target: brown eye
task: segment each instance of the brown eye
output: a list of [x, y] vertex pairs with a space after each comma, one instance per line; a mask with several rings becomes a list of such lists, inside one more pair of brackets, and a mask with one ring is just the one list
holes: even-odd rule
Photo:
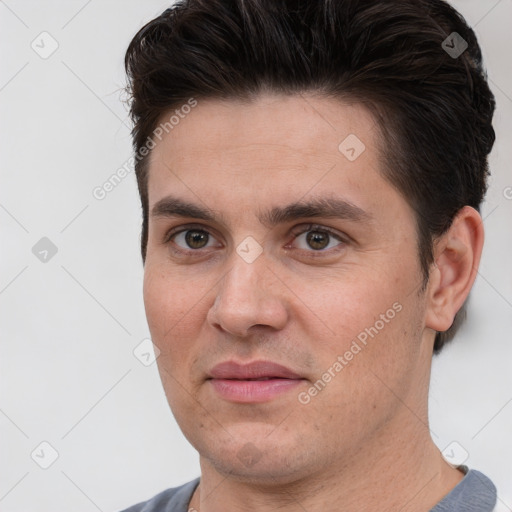
[[311, 252], [327, 252], [331, 249], [341, 248], [344, 244], [344, 241], [341, 236], [331, 231], [326, 228], [313, 226], [307, 226], [295, 234], [294, 244], [298, 246], [299, 249]]
[[330, 236], [329, 234], [317, 231], [309, 231], [306, 237], [306, 241], [312, 249], [318, 250], [325, 249], [328, 245]]
[[206, 246], [208, 242], [209, 238], [209, 234], [207, 232], [199, 230], [189, 230], [185, 232], [185, 241], [188, 246], [193, 249], [200, 249]]
[[178, 248], [176, 250], [184, 252], [189, 251], [197, 251], [214, 246], [215, 239], [207, 230], [196, 228], [189, 228], [173, 232], [166, 236], [165, 243], [170, 243]]

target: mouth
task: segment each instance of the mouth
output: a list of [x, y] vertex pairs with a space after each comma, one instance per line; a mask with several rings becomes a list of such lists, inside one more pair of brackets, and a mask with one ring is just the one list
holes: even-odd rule
[[207, 379], [211, 384], [215, 393], [220, 397], [228, 401], [238, 403], [260, 403], [269, 401], [295, 388], [305, 380], [302, 376], [290, 369], [277, 363], [259, 360], [244, 364], [240, 364], [233, 361], [227, 361], [219, 364], [212, 368]]

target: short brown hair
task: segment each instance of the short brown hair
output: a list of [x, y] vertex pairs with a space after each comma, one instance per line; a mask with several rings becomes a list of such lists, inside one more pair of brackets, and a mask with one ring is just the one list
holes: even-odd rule
[[[164, 114], [194, 98], [251, 99], [264, 90], [290, 94], [312, 91], [338, 98], [347, 98], [368, 104], [378, 120], [383, 140], [382, 151], [385, 164], [385, 176], [401, 193], [416, 213], [419, 257], [426, 286], [433, 261], [433, 241], [449, 228], [457, 212], [466, 204], [479, 210], [487, 188], [488, 165], [487, 160], [495, 139], [492, 123], [495, 101], [487, 82], [480, 49], [475, 34], [459, 13], [443, 0], [181, 0], [142, 28], [131, 41], [125, 56], [136, 157], [135, 169], [143, 210], [141, 249], [145, 261], [148, 232], [148, 156], [140, 153]], [[436, 335], [434, 352], [438, 352], [454, 335], [465, 313], [465, 304], [458, 312], [450, 329]], [[449, 49], [464, 50], [458, 55]]]

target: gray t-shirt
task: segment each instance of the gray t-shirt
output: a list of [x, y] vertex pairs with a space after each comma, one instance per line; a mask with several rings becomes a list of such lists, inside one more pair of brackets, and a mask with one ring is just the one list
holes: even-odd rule
[[[455, 488], [429, 512], [492, 512], [496, 505], [497, 493], [495, 486], [485, 475], [475, 470], [469, 470], [465, 466], [460, 467], [466, 474]], [[148, 501], [132, 506], [122, 512], [189, 512], [188, 505], [194, 491], [199, 483], [200, 478], [195, 479], [181, 486], [165, 490]]]

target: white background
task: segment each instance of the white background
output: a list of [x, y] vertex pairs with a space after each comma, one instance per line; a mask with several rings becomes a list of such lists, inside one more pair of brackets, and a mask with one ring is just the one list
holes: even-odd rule
[[[0, 75], [1, 168], [0, 219], [2, 229], [0, 291], [1, 351], [0, 440], [0, 510], [12, 512], [67, 510], [78, 512], [118, 510], [199, 475], [198, 456], [182, 436], [166, 404], [155, 365], [144, 367], [131, 352], [148, 334], [142, 299], [142, 266], [139, 249], [140, 207], [133, 173], [101, 201], [94, 198], [91, 190], [106, 181], [131, 156], [130, 125], [121, 92], [124, 85], [123, 56], [130, 39], [140, 27], [170, 5], [160, 0], [62, 1], [7, 0], [0, 3], [1, 70]], [[456, 440], [455, 449], [469, 453], [466, 464], [487, 474], [497, 485], [504, 510], [512, 510], [512, 273], [510, 263], [512, 247], [512, 199], [506, 199], [505, 189], [512, 186], [512, 134], [511, 0], [459, 0], [454, 3], [477, 32], [498, 106], [495, 122], [497, 142], [490, 159], [493, 177], [483, 212], [486, 234], [485, 250], [469, 308], [469, 320], [452, 345], [434, 361], [431, 396], [431, 425], [435, 441], [442, 450]], [[48, 469], [41, 469], [30, 455], [45, 440], [60, 454]], [[41, 237], [48, 237], [59, 251], [44, 264], [31, 251]], [[52, 40], [38, 35], [46, 30], [60, 46], [45, 60], [30, 47], [33, 40], [48, 51]], [[33, 457], [41, 463], [48, 462], [52, 449], [42, 447]]]

